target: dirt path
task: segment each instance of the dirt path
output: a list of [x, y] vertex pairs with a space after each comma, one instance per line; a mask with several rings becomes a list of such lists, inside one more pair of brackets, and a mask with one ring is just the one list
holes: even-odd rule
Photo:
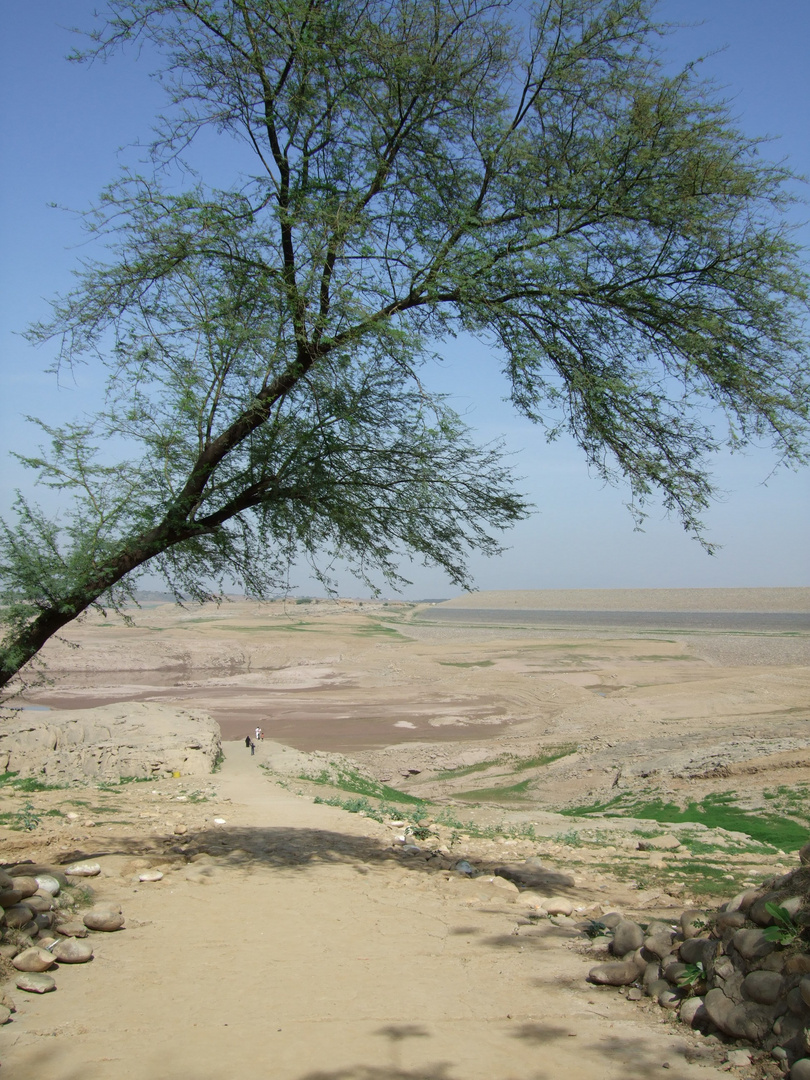
[[416, 855], [410, 863], [391, 852], [386, 827], [294, 796], [269, 781], [258, 766], [267, 746], [253, 759], [241, 744], [229, 744], [217, 787], [227, 802], [226, 823], [211, 831], [210, 853], [191, 861], [149, 858], [167, 871], [159, 884], [139, 884], [131, 852], [102, 854], [99, 895], [120, 900], [128, 920], [126, 932], [93, 937], [96, 955], [92, 965], [59, 968], [56, 993], [36, 997], [13, 991], [19, 1012], [3, 1030], [2, 1080], [113, 1080], [148, 1077], [161, 1080], [495, 1080], [720, 1080], [717, 1066], [686, 1060], [696, 1040], [660, 1013], [647, 1013], [613, 991], [589, 988], [583, 979], [590, 964], [560, 927], [519, 925], [519, 909], [507, 900], [471, 901], [471, 883], [451, 873], [431, 871]]

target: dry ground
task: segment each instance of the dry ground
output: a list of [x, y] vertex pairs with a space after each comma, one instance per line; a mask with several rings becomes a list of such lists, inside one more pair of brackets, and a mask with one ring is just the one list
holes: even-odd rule
[[[149, 1074], [168, 1078], [277, 1077], [292, 1080], [548, 1080], [558, 1077], [714, 1077], [722, 1055], [694, 1062], [694, 1039], [661, 1016], [582, 982], [593, 957], [572, 927], [534, 924], [496, 893], [483, 898], [451, 868], [461, 858], [483, 870], [535, 856], [553, 873], [572, 875], [576, 885], [548, 886], [574, 899], [582, 919], [616, 907], [638, 915], [673, 914], [693, 896], [708, 904], [793, 863], [796, 844], [784, 830], [750, 835], [748, 823], [792, 822], [801, 836], [807, 825], [806, 785], [810, 782], [810, 635], [804, 632], [669, 632], [625, 627], [566, 629], [521, 625], [440, 623], [429, 608], [390, 604], [238, 604], [184, 611], [163, 605], [142, 611], [134, 628], [91, 618], [68, 633], [81, 649], [55, 644], [48, 655], [54, 686], [28, 694], [31, 705], [77, 708], [126, 699], [202, 706], [217, 719], [229, 744], [225, 769], [205, 784], [176, 780], [57, 792], [1, 789], [3, 861], [97, 855], [105, 870], [97, 888], [122, 900], [130, 920], [127, 932], [105, 938], [90, 969], [68, 970], [57, 994], [30, 1001], [3, 1034], [14, 1039], [2, 1074], [57, 1080]], [[788, 604], [744, 595], [735, 610], [806, 610], [805, 589]], [[673, 853], [638, 851], [638, 839], [667, 831], [683, 842]], [[657, 824], [649, 814], [660, 806], [699, 808], [698, 820]], [[253, 760], [239, 741], [258, 724], [269, 739]], [[164, 867], [164, 881], [149, 886], [133, 883], [139, 864]], [[398, 834], [422, 846], [422, 854], [402, 855]], [[658, 593], [645, 610], [661, 610]]]

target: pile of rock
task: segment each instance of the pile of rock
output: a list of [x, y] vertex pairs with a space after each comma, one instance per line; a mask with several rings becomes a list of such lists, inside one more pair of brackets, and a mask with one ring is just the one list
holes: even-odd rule
[[[93, 947], [87, 939], [90, 932], [109, 932], [124, 928], [124, 916], [116, 905], [98, 905], [85, 912], [80, 920], [74, 912], [76, 902], [67, 886], [83, 879], [96, 876], [101, 870], [97, 863], [79, 863], [65, 867], [24, 864], [0, 870], [0, 956], [15, 968], [17, 989], [33, 993], [45, 993], [56, 989], [56, 981], [49, 972], [61, 964], [85, 963], [93, 959]], [[5, 1000], [0, 1006], [0, 1023], [6, 1023], [14, 1004]]]
[[[793, 1080], [810, 1080], [810, 865], [770, 881], [764, 889], [742, 892], [713, 913], [690, 909], [683, 912], [677, 925], [657, 921], [644, 925], [612, 913], [600, 919], [608, 933], [593, 944], [606, 944], [614, 959], [591, 968], [588, 979], [595, 984], [633, 987], [628, 996], [649, 996], [693, 1028], [740, 1040], [769, 1052]], [[810, 863], [810, 843], [801, 851], [802, 863]]]

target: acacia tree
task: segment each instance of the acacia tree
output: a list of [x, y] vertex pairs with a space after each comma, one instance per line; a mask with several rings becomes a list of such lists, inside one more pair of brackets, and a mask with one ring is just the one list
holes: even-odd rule
[[449, 334], [478, 334], [501, 365], [516, 409], [555, 432], [567, 428], [601, 476], [627, 480], [638, 508], [652, 492], [696, 534], [712, 492], [706, 461], [721, 441], [707, 415], [726, 414], [731, 444], [767, 438], [787, 462], [803, 462], [808, 416], [805, 275], [784, 219], [790, 172], [763, 159], [692, 67], [667, 76], [656, 52], [661, 35], [648, 0], [539, 0], [532, 6], [469, 0], [109, 0], [84, 60], [140, 40], [159, 61], [170, 101], [151, 148], [156, 164], [175, 158], [207, 128], [221, 134], [224, 154], [240, 139], [253, 152], [256, 168], [223, 191], [198, 183], [184, 191], [153, 176], [125, 175], [107, 190], [89, 223], [106, 247], [32, 338], [59, 340], [59, 364], [91, 361], [107, 370], [107, 406], [101, 414], [46, 431], [51, 448], [24, 461], [73, 501], [55, 521], [20, 496], [15, 521], [2, 529], [2, 568], [9, 629], [1, 655], [3, 686], [58, 629], [90, 607], [121, 604], [139, 570], [160, 571], [177, 595], [206, 596], [212, 579], [235, 579], [255, 595], [277, 585], [297, 554], [340, 556], [395, 583], [402, 550], [444, 568], [456, 584], [467, 585], [466, 552], [499, 550], [496, 535], [528, 512], [498, 446], [478, 447], [444, 400], [424, 386], [424, 362]]

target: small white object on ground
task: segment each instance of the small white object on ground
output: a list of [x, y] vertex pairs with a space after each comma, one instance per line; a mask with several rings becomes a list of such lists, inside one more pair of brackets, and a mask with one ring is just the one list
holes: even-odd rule
[[65, 868], [65, 873], [70, 876], [83, 877], [91, 877], [99, 875], [101, 871], [101, 867], [99, 863], [79, 862], [71, 865]]

